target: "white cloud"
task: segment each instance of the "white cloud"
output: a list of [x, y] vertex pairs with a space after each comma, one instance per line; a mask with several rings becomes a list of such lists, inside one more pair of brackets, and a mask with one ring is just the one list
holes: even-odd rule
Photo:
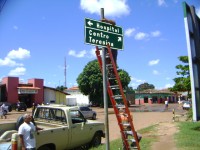
[[156, 75], [160, 74], [159, 73], [157, 70], [153, 70], [153, 74]]
[[5, 57], [7, 58], [1, 59], [0, 60], [0, 66], [7, 66], [11, 67], [18, 66], [23, 66], [23, 64], [19, 63], [17, 63], [9, 58]]
[[144, 80], [138, 79], [134, 77], [131, 77], [131, 81], [130, 86], [134, 88], [132, 89], [137, 88], [137, 86], [141, 84], [147, 82]]
[[160, 31], [156, 30], [158, 31], [155, 31], [151, 32], [151, 36], [154, 37], [159, 37], [161, 35]]
[[83, 50], [78, 53], [77, 54], [74, 50], [70, 50], [68, 54], [69, 55], [80, 58], [84, 57], [86, 54], [86, 50]]
[[173, 85], [171, 84], [167, 84], [166, 83], [165, 88], [173, 87]]
[[134, 77], [131, 77], [131, 81], [133, 81], [139, 83], [144, 83], [146, 81], [144, 80], [138, 79]]
[[16, 76], [25, 75], [26, 69], [27, 68], [22, 67], [19, 67], [15, 68], [15, 69], [10, 71], [9, 74], [11, 76]]
[[30, 56], [30, 51], [27, 50], [22, 48], [17, 49], [19, 50], [12, 50], [8, 53], [7, 57], [11, 59], [23, 59], [31, 57]]
[[125, 30], [125, 36], [129, 37], [132, 36], [135, 31], [135, 28], [127, 28], [129, 29]]
[[149, 61], [148, 65], [151, 66], [158, 64], [160, 60], [158, 59], [154, 60]]
[[161, 6], [166, 6], [166, 4], [165, 0], [158, 0], [158, 5]]
[[171, 80], [171, 78], [170, 77], [166, 77], [166, 80]]
[[128, 5], [126, 4], [127, 0], [81, 0], [80, 3], [81, 9], [82, 9], [87, 12], [92, 14], [96, 14], [100, 15], [100, 9], [103, 8], [104, 8], [104, 14], [107, 18], [107, 16], [114, 17], [119, 17], [123, 15], [126, 15], [130, 13], [130, 9]]
[[15, 25], [14, 24], [13, 29], [18, 30], [18, 26]]
[[200, 7], [196, 9], [196, 13], [199, 18], [200, 18]]
[[150, 36], [146, 33], [142, 32], [138, 32], [135, 36], [136, 41], [137, 40], [141, 40], [146, 39]]
[[74, 50], [70, 50], [68, 53], [68, 55], [73, 56], [79, 58], [87, 57], [88, 58], [96, 58], [95, 50], [97, 49], [93, 48], [89, 51], [83, 50], [79, 52], [77, 52]]
[[89, 58], [94, 58], [95, 57], [96, 59], [96, 52], [95, 54], [96, 49], [94, 48], [90, 50], [89, 53], [89, 55], [90, 53]]

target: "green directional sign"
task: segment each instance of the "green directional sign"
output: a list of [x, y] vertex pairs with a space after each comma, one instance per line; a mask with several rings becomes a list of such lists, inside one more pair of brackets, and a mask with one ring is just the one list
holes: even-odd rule
[[105, 47], [109, 44], [112, 49], [123, 49], [123, 32], [121, 27], [112, 25], [108, 23], [103, 22], [90, 19], [86, 18], [85, 19], [85, 43], [93, 45], [101, 46]]

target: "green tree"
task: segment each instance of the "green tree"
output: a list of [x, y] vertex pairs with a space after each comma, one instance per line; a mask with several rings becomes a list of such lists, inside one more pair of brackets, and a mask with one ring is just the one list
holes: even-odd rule
[[177, 67], [175, 68], [179, 70], [176, 72], [178, 76], [179, 77], [177, 77], [173, 79], [175, 83], [175, 85], [171, 88], [169, 89], [172, 91], [176, 92], [180, 91], [178, 92], [183, 92], [187, 91], [189, 96], [190, 94], [191, 89], [190, 80], [189, 67], [188, 60], [188, 56], [182, 56], [178, 57], [179, 59], [183, 64], [180, 64], [176, 66]]
[[57, 86], [56, 89], [60, 91], [63, 91], [68, 88], [66, 86], [65, 88], [62, 84], [62, 86]]
[[[100, 70], [99, 64], [97, 60], [93, 60], [88, 63], [83, 70], [83, 72], [78, 75], [77, 81], [80, 91], [85, 95], [89, 95], [89, 98], [91, 102], [99, 104], [103, 104], [103, 81], [102, 74]], [[125, 71], [121, 69], [119, 69], [118, 72], [119, 75], [121, 80], [121, 83], [123, 87], [123, 89], [127, 88], [131, 80], [129, 74]]]
[[147, 83], [140, 84], [137, 88], [138, 91], [141, 91], [149, 89], [155, 89], [155, 86], [152, 84], [150, 84], [146, 82]]
[[126, 93], [135, 93], [135, 90], [131, 87], [127, 87], [126, 89]]

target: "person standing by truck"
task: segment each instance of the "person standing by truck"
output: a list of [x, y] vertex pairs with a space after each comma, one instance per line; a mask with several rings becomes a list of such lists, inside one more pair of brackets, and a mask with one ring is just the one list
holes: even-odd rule
[[21, 144], [22, 146], [22, 150], [36, 150], [36, 144], [35, 135], [34, 135], [36, 131], [36, 126], [31, 122], [32, 120], [32, 116], [29, 114], [24, 114], [23, 119], [24, 119], [24, 123], [20, 125], [18, 132], [20, 139]]

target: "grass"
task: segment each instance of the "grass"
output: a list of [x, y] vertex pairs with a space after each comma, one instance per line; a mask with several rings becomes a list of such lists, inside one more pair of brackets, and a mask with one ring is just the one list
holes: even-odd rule
[[179, 130], [180, 130], [179, 132], [175, 134], [176, 143], [178, 148], [180, 149], [187, 150], [199, 150], [200, 148], [200, 144], [199, 140], [200, 134], [200, 122], [182, 122], [178, 124]]
[[[157, 125], [153, 125], [151, 126], [150, 126], [146, 128], [139, 130], [138, 132], [142, 134], [143, 135], [148, 135], [144, 137], [143, 137], [140, 143], [140, 149], [143, 150], [150, 150], [151, 144], [156, 141], [156, 138], [154, 132], [155, 134]], [[115, 140], [114, 140], [110, 142], [110, 150], [122, 150], [122, 139], [120, 138]], [[102, 145], [97, 148], [92, 148], [89, 150], [105, 150], [106, 148], [106, 146], [104, 145]]]

